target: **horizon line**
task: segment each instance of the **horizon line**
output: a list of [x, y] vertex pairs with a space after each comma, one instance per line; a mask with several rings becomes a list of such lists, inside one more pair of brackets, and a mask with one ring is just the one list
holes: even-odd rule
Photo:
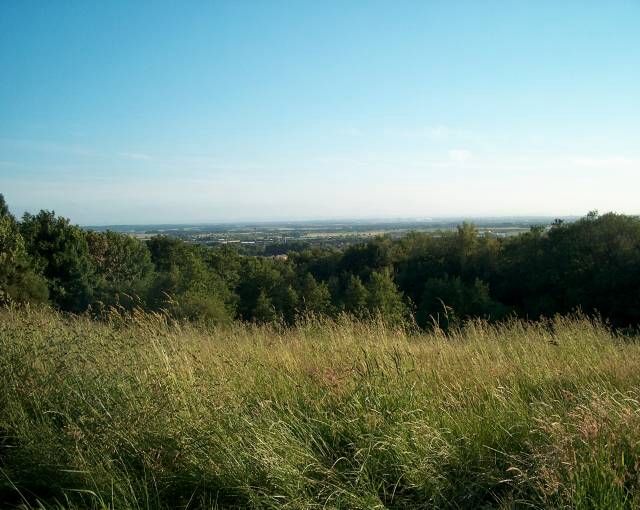
[[[195, 226], [240, 225], [257, 225], [312, 224], [323, 223], [327, 224], [354, 223], [366, 224], [371, 223], [390, 223], [394, 222], [415, 223], [431, 223], [476, 220], [553, 220], [557, 219], [568, 220], [578, 219], [587, 216], [574, 214], [566, 215], [532, 214], [521, 214], [517, 215], [464, 215], [420, 217], [399, 217], [335, 218], [295, 219], [280, 219], [268, 220], [254, 219], [182, 222], [136, 223], [85, 223], [76, 225], [85, 228], [98, 227], [102, 228], [109, 227], [172, 227]], [[629, 216], [636, 216], [634, 213]]]

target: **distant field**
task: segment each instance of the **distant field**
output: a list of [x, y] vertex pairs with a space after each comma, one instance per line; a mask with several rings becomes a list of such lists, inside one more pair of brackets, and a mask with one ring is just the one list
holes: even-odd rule
[[493, 327], [478, 321], [451, 335], [390, 330], [376, 323], [310, 321], [291, 329], [239, 325], [209, 330], [167, 325], [160, 316], [141, 315], [129, 320], [114, 318], [110, 324], [64, 318], [48, 310], [0, 311], [0, 507], [23, 504], [32, 508], [545, 508], [638, 508], [640, 501], [640, 348], [632, 339], [616, 338], [599, 324], [582, 319], [561, 319], [537, 325], [518, 322]]
[[[455, 226], [447, 229], [436, 229], [426, 228], [404, 229], [400, 228], [390, 229], [381, 229], [366, 231], [361, 231], [357, 233], [350, 231], [305, 232], [298, 237], [302, 240], [310, 240], [336, 238], [345, 238], [349, 237], [355, 240], [359, 238], [364, 239], [377, 236], [388, 235], [395, 238], [408, 234], [410, 232], [423, 232], [437, 234], [443, 230], [450, 231], [455, 230]], [[499, 236], [516, 235], [528, 231], [529, 227], [521, 227], [507, 227], [479, 228], [478, 232], [483, 235], [494, 235]]]
[[[310, 246], [335, 247], [343, 247], [381, 235], [388, 235], [394, 238], [401, 237], [412, 231], [434, 233], [454, 230], [464, 221], [470, 221], [475, 225], [481, 235], [500, 237], [515, 235], [529, 230], [531, 226], [538, 225], [547, 226], [555, 219], [548, 217], [506, 217], [504, 218], [460, 218], [420, 220], [361, 220], [339, 221], [281, 222], [240, 223], [185, 225], [123, 225], [90, 227], [86, 229], [99, 231], [110, 230], [128, 234], [141, 240], [147, 240], [156, 235], [165, 235], [198, 244], [216, 245], [229, 243], [233, 244], [254, 245], [258, 248], [276, 244], [303, 242]], [[565, 221], [572, 221], [577, 218], [567, 217]]]

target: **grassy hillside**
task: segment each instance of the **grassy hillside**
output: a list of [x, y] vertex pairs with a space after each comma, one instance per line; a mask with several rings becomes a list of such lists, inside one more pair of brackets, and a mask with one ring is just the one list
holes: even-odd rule
[[310, 321], [290, 329], [236, 325], [208, 330], [166, 324], [160, 316], [143, 315], [127, 320], [116, 318], [108, 324], [64, 318], [50, 310], [8, 310], [0, 314], [0, 506], [126, 508], [226, 508], [230, 507], [345, 508], [637, 508], [640, 504], [640, 347], [630, 339], [616, 338], [601, 325], [579, 318], [536, 324], [514, 322], [499, 327], [475, 322], [447, 337], [437, 333], [413, 333], [386, 329], [382, 324]]

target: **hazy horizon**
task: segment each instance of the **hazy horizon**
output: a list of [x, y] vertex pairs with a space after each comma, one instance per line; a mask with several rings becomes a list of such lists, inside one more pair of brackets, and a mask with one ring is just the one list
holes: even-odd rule
[[504, 220], [524, 221], [545, 220], [553, 221], [555, 219], [571, 220], [586, 216], [585, 215], [566, 215], [562, 216], [554, 215], [528, 215], [494, 216], [456, 216], [415, 218], [389, 217], [376, 218], [372, 217], [352, 218], [318, 218], [296, 219], [252, 219], [217, 221], [208, 221], [179, 223], [156, 223], [80, 224], [81, 227], [87, 228], [94, 227], [98, 228], [113, 227], [191, 227], [236, 225], [241, 226], [276, 225], [310, 225], [317, 224], [321, 225], [356, 224], [368, 225], [373, 224], [431, 223], [436, 224], [460, 221], [480, 220], [497, 222]]
[[388, 218], [447, 217], [581, 216], [593, 209], [638, 214], [636, 191], [640, 186], [640, 30], [640, 2], [608, 2], [377, 2], [151, 2], [4, 2], [0, 7], [0, 64], [7, 79], [0, 81], [0, 188], [15, 215], [49, 208], [81, 225], [176, 224]]

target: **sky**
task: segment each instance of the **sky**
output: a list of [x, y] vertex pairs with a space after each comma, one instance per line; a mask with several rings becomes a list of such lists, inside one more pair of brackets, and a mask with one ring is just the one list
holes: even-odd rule
[[360, 0], [292, 1], [76, 1], [6, 0], [0, 3], [0, 188], [15, 215], [47, 208], [83, 225], [359, 218], [421, 218], [455, 216], [583, 215], [592, 210], [640, 214], [640, 1], [364, 1]]

